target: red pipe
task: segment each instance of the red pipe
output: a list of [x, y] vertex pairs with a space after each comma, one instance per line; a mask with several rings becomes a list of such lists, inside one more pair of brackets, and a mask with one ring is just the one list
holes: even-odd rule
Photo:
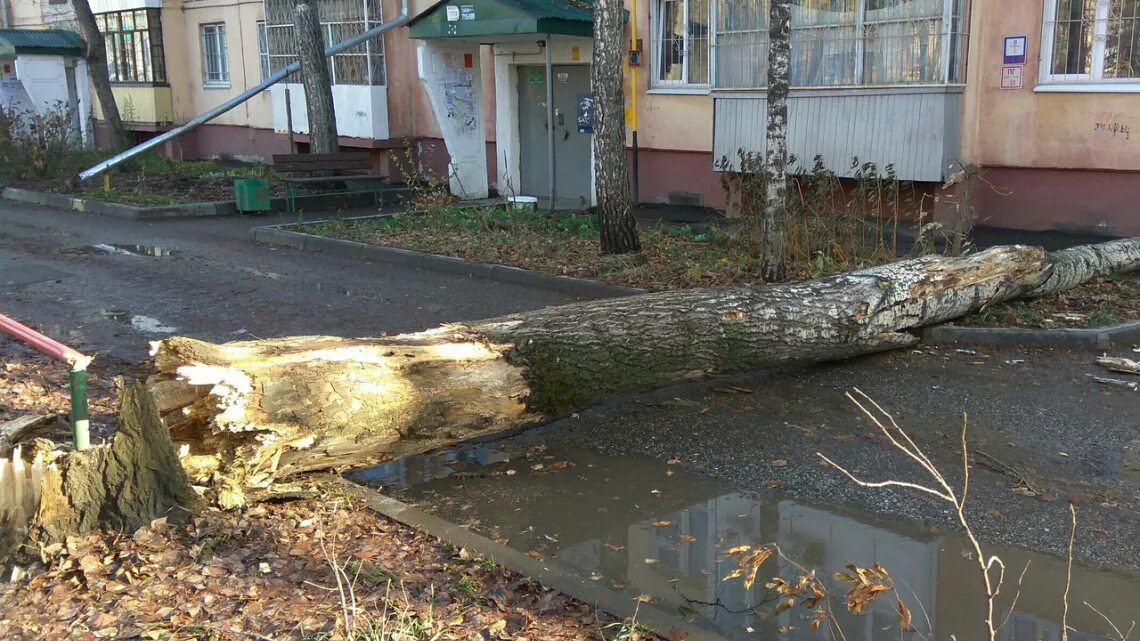
[[71, 348], [43, 335], [11, 318], [0, 313], [0, 330], [28, 344], [38, 351], [56, 359], [64, 361], [76, 369], [85, 369], [92, 359]]

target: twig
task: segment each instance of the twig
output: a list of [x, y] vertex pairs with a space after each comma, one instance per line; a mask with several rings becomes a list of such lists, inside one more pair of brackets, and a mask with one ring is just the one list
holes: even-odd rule
[[1065, 588], [1063, 596], [1062, 635], [1062, 641], [1068, 641], [1068, 634], [1069, 628], [1067, 624], [1067, 618], [1069, 607], [1069, 593], [1071, 585], [1073, 549], [1077, 524], [1075, 506], [1071, 500], [1069, 503], [1069, 509], [1071, 516], [1071, 530], [1068, 544], [1067, 557], [1067, 570]]
[[986, 620], [989, 641], [996, 641], [997, 629], [994, 624], [995, 602], [1004, 582], [1005, 564], [997, 555], [985, 557], [979, 541], [974, 534], [965, 513], [965, 501], [969, 491], [969, 455], [967, 438], [968, 420], [964, 413], [960, 440], [962, 448], [963, 482], [960, 498], [942, 473], [937, 469], [929, 458], [897, 423], [891, 414], [856, 387], [855, 392], [871, 406], [889, 421], [890, 428], [876, 415], [850, 393], [846, 395], [872, 422], [888, 439], [895, 448], [920, 465], [940, 489], [926, 485], [890, 479], [883, 481], [864, 481], [817, 451], [819, 457], [858, 485], [871, 488], [898, 487], [913, 489], [938, 497], [954, 506], [957, 518], [972, 548], [981, 572], [986, 594], [987, 609]]
[[1018, 578], [1017, 590], [1007, 613], [1001, 624], [997, 626], [996, 630], [1002, 629], [1009, 621], [1016, 607], [1017, 602], [1019, 598], [1023, 579], [1032, 561], [1027, 561], [1027, 562]]
[[1116, 633], [1120, 641], [1127, 641], [1136, 626], [1136, 620], [1132, 621], [1127, 633], [1122, 633], [1113, 621], [1106, 615], [1098, 609], [1085, 601], [1084, 604], [1103, 618], [1113, 629]]

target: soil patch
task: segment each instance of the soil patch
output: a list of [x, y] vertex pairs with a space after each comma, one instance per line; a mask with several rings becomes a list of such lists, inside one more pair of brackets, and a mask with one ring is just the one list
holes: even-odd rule
[[103, 181], [98, 179], [72, 184], [72, 178], [80, 171], [103, 160], [108, 152], [75, 152], [66, 161], [67, 167], [42, 176], [12, 168], [0, 172], [0, 184], [30, 190], [66, 194], [94, 200], [137, 206], [157, 206], [234, 200], [234, 180], [244, 178], [265, 178], [269, 183], [271, 197], [283, 196], [283, 187], [271, 168], [258, 164], [212, 161], [176, 161], [152, 154], [144, 154], [108, 172], [110, 189], [104, 192]]

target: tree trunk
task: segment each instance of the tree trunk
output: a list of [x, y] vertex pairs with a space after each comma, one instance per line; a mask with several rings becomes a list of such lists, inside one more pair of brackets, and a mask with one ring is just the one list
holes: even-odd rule
[[594, 156], [596, 195], [602, 253], [615, 254], [639, 251], [640, 247], [637, 225], [631, 205], [626, 150], [623, 79], [624, 50], [623, 46], [624, 4], [619, 0], [597, 0], [594, 4], [594, 47], [591, 74], [595, 113], [594, 138]]
[[769, 10], [769, 31], [765, 173], [766, 194], [761, 223], [762, 235], [761, 274], [766, 282], [780, 282], [787, 278], [786, 259], [787, 171], [787, 103], [790, 81], [790, 0], [771, 0]]
[[186, 474], [174, 450], [169, 431], [164, 426], [152, 397], [141, 383], [123, 390], [118, 430], [109, 443], [78, 452], [45, 451], [41, 446], [30, 465], [16, 459], [21, 455], [18, 450], [12, 460], [0, 460], [0, 522], [5, 532], [0, 538], [0, 564], [26, 536], [33, 542], [45, 545], [64, 541], [67, 536], [95, 529], [111, 529], [131, 532], [156, 518], [167, 516], [176, 522], [186, 516], [193, 497]]
[[87, 62], [88, 74], [100, 105], [104, 120], [110, 130], [113, 148], [118, 149], [128, 144], [128, 134], [123, 123], [112, 91], [104, 38], [100, 32], [88, 0], [72, 0], [79, 31], [87, 46], [85, 58]]
[[329, 61], [324, 55], [324, 46], [317, 4], [312, 0], [295, 0], [295, 37], [301, 68], [301, 76], [305, 93], [310, 139], [310, 153], [336, 153], [339, 148], [329, 69]]
[[[171, 338], [155, 344], [157, 375], [150, 382], [176, 442], [187, 443], [200, 464], [191, 476], [210, 477], [219, 471], [238, 485], [264, 487], [276, 479], [311, 470], [369, 464], [560, 416], [610, 395], [656, 388], [683, 381], [789, 364], [831, 361], [911, 345], [919, 340], [906, 330], [957, 318], [993, 303], [1074, 284], [1104, 271], [1140, 268], [1140, 238], [1101, 245], [1099, 250], [1071, 249], [1050, 259], [1040, 247], [1002, 246], [963, 258], [929, 257], [909, 260], [818, 280], [761, 288], [672, 291], [551, 308], [485, 321], [452, 325], [420, 333], [369, 339], [302, 337], [214, 345], [187, 338]], [[1098, 263], [1068, 260], [1075, 255], [1100, 257]], [[1060, 278], [1056, 271], [1080, 271]]]

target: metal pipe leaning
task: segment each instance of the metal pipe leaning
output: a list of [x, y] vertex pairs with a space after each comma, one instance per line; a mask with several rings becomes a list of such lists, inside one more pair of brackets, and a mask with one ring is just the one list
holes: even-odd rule
[[89, 419], [88, 415], [86, 385], [86, 370], [93, 358], [85, 355], [34, 330], [0, 313], [0, 330], [27, 344], [43, 354], [68, 363], [70, 367], [69, 382], [71, 397], [70, 421], [72, 426], [74, 443], [77, 450], [87, 449], [90, 445]]
[[[275, 72], [257, 85], [244, 91], [223, 103], [195, 117], [186, 123], [113, 156], [79, 173], [78, 177], [81, 181], [92, 178], [130, 158], [167, 142], [233, 109], [274, 84], [279, 82], [300, 69], [300, 61], [296, 61]], [[402, 1], [399, 16], [346, 40], [337, 43], [325, 49], [324, 54], [326, 58], [341, 52], [407, 23], [409, 19], [407, 0]]]

